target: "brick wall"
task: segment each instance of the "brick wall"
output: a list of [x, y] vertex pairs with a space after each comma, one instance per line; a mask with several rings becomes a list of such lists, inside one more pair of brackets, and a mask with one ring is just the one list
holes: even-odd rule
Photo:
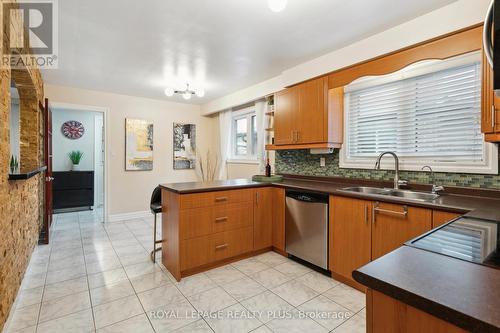
[[[41, 165], [40, 153], [41, 149], [40, 126], [41, 115], [38, 109], [38, 103], [43, 100], [43, 84], [40, 72], [36, 69], [18, 69], [0, 68], [0, 238], [0, 329], [3, 327], [17, 293], [31, 254], [37, 242], [42, 217], [40, 208], [42, 203], [43, 194], [42, 187], [42, 174], [25, 181], [8, 181], [10, 153], [9, 136], [10, 97], [10, 81], [14, 80], [18, 88], [21, 100], [21, 140], [24, 144], [21, 149], [21, 168], [26, 169]], [[3, 34], [1, 43], [3, 48], [8, 48], [9, 42], [9, 36]], [[19, 22], [13, 22], [14, 29], [19, 29]], [[1, 0], [2, 4], [6, 0]]]

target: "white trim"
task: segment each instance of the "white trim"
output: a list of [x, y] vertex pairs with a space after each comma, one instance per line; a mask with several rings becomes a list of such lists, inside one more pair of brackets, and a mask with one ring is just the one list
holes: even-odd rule
[[133, 212], [116, 214], [112, 214], [108, 216], [108, 222], [113, 222], [130, 220], [134, 219], [147, 218], [153, 215], [150, 211], [136, 211], [138, 212]]
[[258, 165], [259, 163], [259, 161], [258, 160], [250, 159], [228, 159], [227, 162], [229, 164], [245, 164]]
[[110, 187], [109, 166], [108, 160], [110, 137], [110, 130], [108, 121], [110, 109], [109, 107], [104, 107], [88, 105], [80, 104], [76, 104], [60, 102], [49, 101], [51, 108], [63, 109], [67, 109], [77, 111], [84, 111], [99, 112], [103, 113], [104, 117], [105, 138], [104, 147], [105, 152], [104, 163], [104, 185], [103, 183], [104, 191], [104, 207], [103, 211], [104, 217], [104, 223], [109, 221], [108, 211], [109, 213], [109, 191]]
[[[231, 138], [230, 142], [231, 148], [231, 152], [228, 161], [239, 161], [244, 160], [252, 161], [256, 160], [258, 164], [257, 153], [257, 147], [253, 147], [252, 126], [252, 118], [256, 116], [256, 110], [255, 105], [246, 108], [231, 112]], [[236, 128], [235, 123], [242, 119], [247, 119], [247, 134], [248, 138], [247, 147], [247, 156], [240, 155], [236, 155]], [[255, 150], [255, 154], [252, 154], [252, 150]]]

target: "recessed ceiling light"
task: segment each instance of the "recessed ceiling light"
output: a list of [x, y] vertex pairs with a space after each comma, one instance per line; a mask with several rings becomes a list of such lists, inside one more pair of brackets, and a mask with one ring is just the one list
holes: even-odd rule
[[286, 8], [287, 4], [287, 0], [268, 0], [268, 5], [271, 11], [276, 12], [280, 12], [284, 10]]

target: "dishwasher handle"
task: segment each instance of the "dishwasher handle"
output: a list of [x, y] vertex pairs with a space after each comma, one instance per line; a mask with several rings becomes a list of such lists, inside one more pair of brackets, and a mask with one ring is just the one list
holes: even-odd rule
[[289, 197], [298, 201], [300, 201], [310, 203], [323, 203], [327, 204], [329, 200], [328, 195], [321, 194], [319, 193], [301, 192], [291, 191], [287, 191], [286, 193], [286, 197]]

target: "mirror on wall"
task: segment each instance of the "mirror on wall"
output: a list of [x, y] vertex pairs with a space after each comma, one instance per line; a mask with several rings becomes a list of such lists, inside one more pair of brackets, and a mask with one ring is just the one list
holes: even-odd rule
[[9, 120], [10, 138], [10, 173], [14, 173], [19, 171], [20, 165], [20, 104], [19, 93], [14, 81], [11, 81], [10, 90], [11, 101], [10, 102], [10, 116]]

